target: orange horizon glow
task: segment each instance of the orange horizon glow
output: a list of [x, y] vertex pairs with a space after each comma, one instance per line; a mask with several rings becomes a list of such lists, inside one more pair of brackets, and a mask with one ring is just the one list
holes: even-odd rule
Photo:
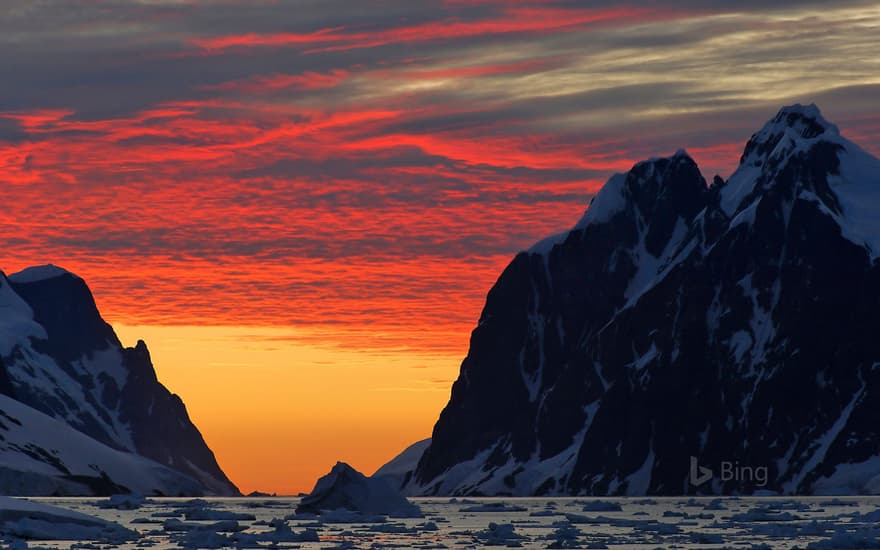
[[[170, 390], [183, 396], [192, 419], [215, 454], [222, 469], [244, 494], [257, 490], [291, 496], [311, 490], [317, 478], [327, 473], [336, 460], [343, 460], [369, 475], [414, 441], [430, 437], [432, 422], [446, 403], [452, 381], [450, 365], [458, 359], [452, 355], [411, 351], [367, 350], [352, 351], [327, 345], [325, 336], [276, 327], [227, 327], [193, 326], [161, 327], [116, 325], [116, 330], [125, 345], [134, 345], [139, 338], [147, 342], [159, 378]], [[296, 380], [288, 380], [285, 373], [295, 368]], [[277, 379], [284, 383], [266, 383]]]

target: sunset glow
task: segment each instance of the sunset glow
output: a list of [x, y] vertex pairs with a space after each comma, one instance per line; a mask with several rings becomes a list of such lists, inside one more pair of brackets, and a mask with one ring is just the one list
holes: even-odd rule
[[606, 179], [641, 159], [687, 149], [708, 179], [731, 174], [749, 134], [785, 103], [812, 102], [873, 154], [880, 154], [880, 115], [875, 98], [880, 96], [879, 7], [855, 2], [773, 9], [767, 2], [708, 2], [696, 12], [688, 1], [649, 5], [552, 1], [391, 1], [374, 10], [344, 2], [127, 1], [38, 4], [15, 0], [0, 7], [0, 58], [10, 78], [0, 99], [0, 227], [6, 236], [2, 269], [7, 274], [35, 264], [55, 263], [87, 280], [102, 313], [127, 346], [146, 340], [160, 380], [181, 397], [222, 467], [242, 491], [304, 492], [338, 459], [370, 473], [413, 441], [428, 437], [455, 379], [488, 290], [516, 252], [575, 223]]

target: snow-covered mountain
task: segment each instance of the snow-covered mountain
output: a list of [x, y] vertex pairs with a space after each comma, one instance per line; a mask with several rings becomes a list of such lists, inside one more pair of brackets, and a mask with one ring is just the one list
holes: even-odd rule
[[398, 488], [405, 486], [409, 481], [418, 462], [425, 450], [431, 443], [431, 439], [424, 439], [410, 445], [403, 451], [390, 461], [378, 469], [371, 477], [377, 479], [381, 479], [393, 487]]
[[86, 494], [134, 491], [149, 494], [180, 495], [212, 494], [233, 496], [239, 492], [223, 473], [196, 427], [192, 423], [180, 398], [170, 393], [157, 379], [145, 344], [140, 340], [134, 348], [124, 348], [111, 327], [101, 318], [89, 289], [81, 278], [52, 265], [29, 268], [8, 278], [0, 272], [0, 394], [0, 494]]
[[609, 180], [571, 231], [544, 241], [515, 257], [490, 291], [449, 401], [436, 424], [431, 442], [402, 486], [408, 494], [575, 494], [616, 495], [777, 492], [782, 493], [880, 493], [880, 245], [880, 162], [841, 135], [813, 106], [796, 105], [784, 108], [748, 141], [735, 174], [707, 185], [696, 164], [685, 152], [640, 163]]

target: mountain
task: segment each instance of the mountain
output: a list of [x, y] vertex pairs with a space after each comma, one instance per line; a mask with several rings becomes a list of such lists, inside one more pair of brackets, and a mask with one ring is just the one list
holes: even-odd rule
[[[238, 489], [226, 478], [196, 427], [191, 423], [183, 403], [157, 380], [146, 345], [140, 340], [134, 348], [124, 348], [110, 325], [102, 319], [86, 282], [69, 272], [52, 265], [29, 268], [8, 278], [0, 272], [0, 377], [0, 467], [0, 492], [7, 494], [103, 494], [129, 491], [168, 495], [238, 495]], [[30, 480], [23, 489], [21, 479]]]
[[3, 493], [24, 496], [112, 494], [132, 491], [137, 493], [175, 495], [203, 494], [204, 489], [199, 483], [183, 474], [138, 455], [110, 448], [65, 424], [3, 394], [0, 398], [0, 471], [0, 487]]
[[449, 400], [435, 425], [431, 442], [401, 486], [408, 495], [639, 495], [777, 493], [880, 493], [880, 274], [880, 162], [846, 139], [813, 105], [785, 107], [747, 142], [736, 172], [726, 181], [717, 176], [710, 186], [685, 151], [636, 164], [629, 172], [611, 177], [572, 230], [517, 254], [490, 291]]
[[408, 482], [419, 460], [431, 442], [430, 438], [416, 442], [409, 446], [393, 459], [378, 469], [371, 477], [375, 479], [381, 479], [390, 485], [396, 488], [405, 486]]

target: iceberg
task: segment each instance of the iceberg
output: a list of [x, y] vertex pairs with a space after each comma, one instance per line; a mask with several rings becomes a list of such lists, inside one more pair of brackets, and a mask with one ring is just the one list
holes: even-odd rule
[[304, 497], [296, 509], [296, 514], [320, 514], [325, 511], [346, 510], [367, 515], [385, 515], [393, 517], [423, 517], [420, 509], [382, 479], [368, 478], [344, 462], [337, 462], [328, 474], [319, 479], [311, 493]]

